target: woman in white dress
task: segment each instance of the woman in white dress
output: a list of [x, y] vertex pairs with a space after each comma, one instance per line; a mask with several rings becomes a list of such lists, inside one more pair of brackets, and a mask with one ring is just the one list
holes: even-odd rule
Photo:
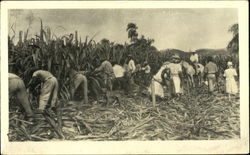
[[236, 82], [235, 77], [237, 77], [237, 73], [235, 69], [233, 68], [233, 64], [232, 62], [228, 62], [228, 64], [227, 62], [228, 67], [229, 68], [224, 71], [224, 75], [223, 75], [225, 78], [226, 89], [226, 93], [228, 93], [230, 99], [230, 94], [234, 94], [238, 93], [238, 87]]
[[177, 55], [173, 55], [171, 59], [172, 59], [172, 61], [168, 66], [170, 70], [171, 80], [171, 90], [172, 96], [179, 96], [183, 93], [182, 84], [182, 78], [181, 80], [182, 74], [182, 67], [180, 63], [181, 61], [180, 57]]

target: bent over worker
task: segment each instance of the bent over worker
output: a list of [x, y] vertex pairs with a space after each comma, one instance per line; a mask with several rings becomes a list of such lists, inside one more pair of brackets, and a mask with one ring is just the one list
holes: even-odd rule
[[39, 107], [37, 111], [37, 112], [41, 112], [41, 113], [45, 110], [46, 106], [50, 103], [50, 109], [56, 108], [57, 99], [58, 91], [58, 82], [56, 78], [48, 71], [42, 70], [37, 70], [33, 73], [32, 78], [29, 84], [30, 85], [37, 82], [38, 80], [40, 84], [41, 82], [41, 89], [39, 99]]
[[109, 103], [109, 98], [113, 89], [113, 81], [115, 77], [114, 71], [112, 65], [108, 60], [104, 59], [102, 59], [101, 62], [102, 62], [100, 66], [99, 67], [95, 69], [94, 74], [96, 73], [100, 73], [100, 75], [103, 80], [103, 86], [106, 90], [105, 89], [106, 93], [106, 100], [108, 105]]
[[70, 90], [71, 98], [73, 99], [75, 94], [77, 90], [81, 90], [82, 92], [83, 100], [81, 101], [82, 105], [84, 102], [85, 104], [88, 103], [88, 85], [86, 76], [81, 72], [77, 72], [76, 70], [72, 69], [71, 68], [69, 73], [70, 75]]
[[28, 96], [25, 85], [22, 79], [18, 76], [14, 74], [10, 73], [9, 74], [9, 98], [13, 97], [11, 96], [16, 96], [16, 97], [18, 101], [22, 106], [24, 109], [26, 113], [27, 117], [29, 117], [33, 116], [33, 112], [31, 108], [30, 102], [29, 101]]

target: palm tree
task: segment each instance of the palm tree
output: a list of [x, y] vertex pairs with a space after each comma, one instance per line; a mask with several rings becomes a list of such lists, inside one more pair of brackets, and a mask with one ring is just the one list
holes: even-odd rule
[[228, 32], [232, 33], [233, 35], [233, 36], [232, 40], [228, 43], [227, 48], [232, 54], [238, 54], [239, 50], [239, 44], [238, 37], [239, 39], [238, 27], [238, 23], [235, 24], [234, 24], [229, 28]]
[[136, 30], [139, 28], [135, 25], [137, 24], [131, 23], [130, 22], [127, 26], [126, 32], [127, 30], [128, 32], [128, 38], [130, 38], [130, 42], [135, 42], [137, 40], [138, 34]]
[[233, 61], [233, 63], [234, 63], [238, 73], [239, 75], [239, 38], [238, 23], [235, 24], [234, 24], [229, 28], [228, 32], [232, 33], [233, 35], [233, 37], [229, 43], [228, 42], [227, 48], [228, 50], [231, 54], [231, 61]]

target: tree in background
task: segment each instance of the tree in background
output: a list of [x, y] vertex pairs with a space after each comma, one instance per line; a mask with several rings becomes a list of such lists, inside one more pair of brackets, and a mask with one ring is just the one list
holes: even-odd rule
[[229, 51], [231, 56], [231, 60], [229, 61], [232, 61], [239, 75], [239, 36], [238, 23], [233, 24], [229, 29], [228, 32], [229, 32], [233, 34], [233, 38], [231, 40], [228, 44], [227, 46], [227, 50]]
[[138, 35], [137, 31], [138, 27], [137, 28], [136, 24], [132, 23], [129, 23], [127, 26], [126, 32], [127, 30], [128, 32], [128, 38], [130, 38], [130, 42], [135, 42], [137, 39]]
[[239, 40], [238, 42], [239, 38], [238, 40], [239, 36], [238, 27], [238, 23], [237, 23], [235, 24], [234, 24], [230, 27], [228, 31], [233, 34], [233, 36], [232, 40], [228, 43], [227, 48], [229, 51], [230, 52], [233, 54], [238, 54], [239, 50]]

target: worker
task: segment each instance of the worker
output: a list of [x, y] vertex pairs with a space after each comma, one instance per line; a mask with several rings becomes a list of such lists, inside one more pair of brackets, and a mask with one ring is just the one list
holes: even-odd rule
[[101, 58], [101, 64], [98, 68], [97, 67], [93, 73], [94, 74], [98, 74], [96, 73], [100, 74], [100, 75], [103, 80], [103, 86], [105, 90], [104, 89], [106, 96], [106, 102], [108, 106], [109, 102], [109, 99], [111, 95], [113, 88], [113, 81], [115, 77], [114, 71], [112, 65], [107, 59], [103, 58], [102, 60]]
[[126, 94], [129, 95], [131, 94], [132, 90], [132, 86], [134, 83], [134, 74], [136, 70], [136, 68], [134, 60], [132, 59], [132, 55], [129, 55], [128, 58], [128, 65], [126, 69], [125, 76], [127, 83], [126, 90]]
[[117, 62], [112, 63], [114, 64], [113, 67], [114, 73], [115, 75], [114, 86], [117, 86], [118, 89], [124, 88], [125, 80], [124, 76], [125, 72], [125, 69], [121, 66], [117, 64]]
[[148, 86], [149, 83], [148, 82], [150, 78], [150, 74], [151, 68], [147, 61], [146, 60], [143, 64], [142, 71], [144, 71], [144, 85]]
[[207, 79], [208, 83], [208, 90], [210, 94], [213, 94], [216, 80], [218, 77], [218, 68], [216, 64], [214, 63], [213, 58], [214, 57], [209, 56], [207, 59], [207, 64], [205, 65], [204, 72], [204, 76], [205, 82]]
[[128, 63], [128, 68], [129, 72], [134, 73], [136, 69], [135, 63], [133, 59], [132, 60], [132, 55], [129, 55], [128, 58], [129, 62]]
[[56, 78], [48, 71], [35, 69], [34, 68], [32, 78], [29, 83], [28, 85], [31, 89], [32, 90], [39, 82], [41, 85], [41, 87], [39, 99], [39, 108], [35, 111], [38, 113], [43, 113], [44, 111], [50, 103], [50, 105], [49, 109], [56, 111], [57, 101], [58, 87], [58, 82]]
[[166, 80], [162, 79], [162, 74], [163, 74], [162, 72], [166, 69], [169, 64], [170, 63], [167, 62], [163, 63], [163, 64], [159, 70], [153, 77], [152, 81], [149, 87], [148, 88], [149, 93], [151, 94], [152, 92], [152, 84], [153, 84], [155, 89], [153, 90], [155, 95], [156, 95], [156, 97], [160, 100], [164, 98], [164, 90], [163, 85], [165, 81]]
[[9, 73], [9, 98], [16, 96], [17, 101], [21, 104], [25, 111], [28, 118], [32, 117], [34, 114], [31, 108], [31, 106], [28, 97], [28, 93], [27, 93], [25, 85], [22, 79], [18, 76], [12, 73]]
[[198, 73], [197, 68], [199, 66], [197, 66], [199, 62], [199, 57], [196, 51], [192, 51], [190, 58], [191, 64], [195, 70], [196, 75]]
[[82, 73], [84, 72], [77, 72], [75, 69], [71, 68], [69, 70], [70, 85], [70, 89], [71, 99], [74, 99], [76, 92], [77, 91], [81, 91], [81, 98], [84, 98], [81, 100], [81, 104], [87, 104], [88, 102], [88, 82], [86, 76]]
[[222, 76], [224, 76], [226, 81], [225, 82], [226, 90], [226, 94], [227, 92], [230, 100], [230, 95], [232, 94], [236, 94], [238, 91], [238, 87], [236, 82], [235, 77], [237, 77], [237, 73], [235, 69], [233, 68], [233, 64], [230, 60], [227, 64], [228, 67], [229, 68], [224, 71], [224, 75]]
[[179, 97], [182, 93], [183, 92], [182, 87], [182, 80], [183, 82], [182, 77], [183, 79], [182, 71], [182, 67], [180, 63], [181, 61], [180, 57], [178, 55], [174, 54], [171, 58], [171, 62], [168, 66], [168, 67], [170, 71], [170, 88], [172, 97]]

